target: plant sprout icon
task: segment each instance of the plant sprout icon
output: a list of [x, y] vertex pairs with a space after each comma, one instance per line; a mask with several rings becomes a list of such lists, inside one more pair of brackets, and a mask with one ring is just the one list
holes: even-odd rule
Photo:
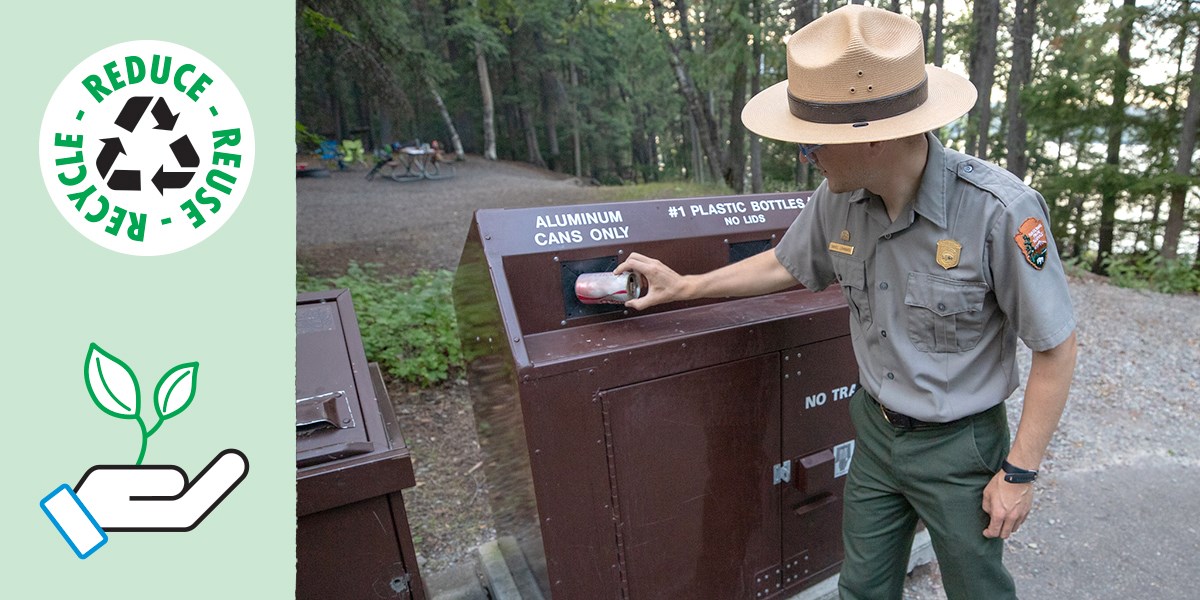
[[177, 365], [168, 370], [160, 379], [154, 388], [154, 408], [158, 418], [149, 430], [141, 415], [141, 392], [136, 375], [128, 365], [93, 342], [87, 353], [84, 373], [87, 390], [96, 406], [106, 413], [120, 419], [135, 419], [141, 431], [141, 447], [135, 465], [141, 465], [146, 452], [149, 439], [165, 421], [182, 413], [191, 403], [195, 396], [199, 362], [190, 362]]
[[156, 420], [150, 428], [142, 417], [142, 396], [136, 376], [128, 365], [93, 342], [87, 352], [84, 373], [85, 385], [94, 404], [107, 414], [118, 418], [136, 420], [141, 433], [141, 447], [134, 465], [96, 465], [87, 470], [74, 488], [64, 483], [42, 499], [39, 506], [80, 559], [85, 559], [108, 542], [108, 531], [190, 531], [212, 512], [247, 475], [249, 467], [245, 454], [232, 448], [221, 451], [191, 481], [180, 467], [173, 465], [143, 465], [149, 439], [165, 421], [182, 413], [195, 398], [199, 363], [183, 363], [169, 369], [156, 384], [153, 395]]

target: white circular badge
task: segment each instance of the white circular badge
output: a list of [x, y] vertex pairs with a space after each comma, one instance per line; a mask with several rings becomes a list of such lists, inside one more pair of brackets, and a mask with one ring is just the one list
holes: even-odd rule
[[204, 240], [228, 221], [242, 200], [253, 170], [254, 138], [249, 112], [236, 86], [213, 62], [189, 48], [164, 41], [143, 40], [120, 43], [95, 53], [76, 66], [57, 87], [43, 118], [39, 142], [41, 171], [52, 202], [72, 226], [90, 240], [106, 248], [129, 255], [152, 256], [179, 252]]

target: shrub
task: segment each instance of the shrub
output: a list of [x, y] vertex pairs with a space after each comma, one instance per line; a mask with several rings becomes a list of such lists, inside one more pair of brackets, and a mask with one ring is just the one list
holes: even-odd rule
[[297, 290], [312, 291], [333, 288], [349, 288], [353, 300], [367, 360], [378, 362], [383, 370], [396, 379], [426, 387], [442, 384], [463, 367], [464, 361], [457, 333], [457, 325], [451, 294], [454, 273], [448, 270], [422, 271], [409, 278], [380, 274], [380, 265], [371, 263], [360, 265], [351, 261], [344, 275], [330, 279], [312, 278], [301, 267], [297, 273]]
[[1200, 271], [1196, 270], [1189, 259], [1168, 260], [1159, 255], [1130, 255], [1112, 256], [1107, 266], [1111, 282], [1122, 287], [1141, 289], [1148, 289], [1164, 293], [1177, 293], [1200, 292]]

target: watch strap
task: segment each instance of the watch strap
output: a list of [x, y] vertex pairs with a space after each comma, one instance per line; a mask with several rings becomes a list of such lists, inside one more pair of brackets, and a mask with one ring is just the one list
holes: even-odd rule
[[1005, 473], [1004, 480], [1009, 483], [1022, 484], [1033, 483], [1037, 478], [1038, 472], [1035, 470], [1029, 470], [1014, 466], [1005, 459], [1002, 464], [1002, 469]]

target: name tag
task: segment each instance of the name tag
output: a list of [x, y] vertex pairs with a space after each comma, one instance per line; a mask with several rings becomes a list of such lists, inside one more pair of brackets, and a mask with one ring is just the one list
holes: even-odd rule
[[842, 244], [834, 242], [830, 242], [828, 249], [832, 251], [848, 255], [852, 255], [854, 252], [854, 246]]

